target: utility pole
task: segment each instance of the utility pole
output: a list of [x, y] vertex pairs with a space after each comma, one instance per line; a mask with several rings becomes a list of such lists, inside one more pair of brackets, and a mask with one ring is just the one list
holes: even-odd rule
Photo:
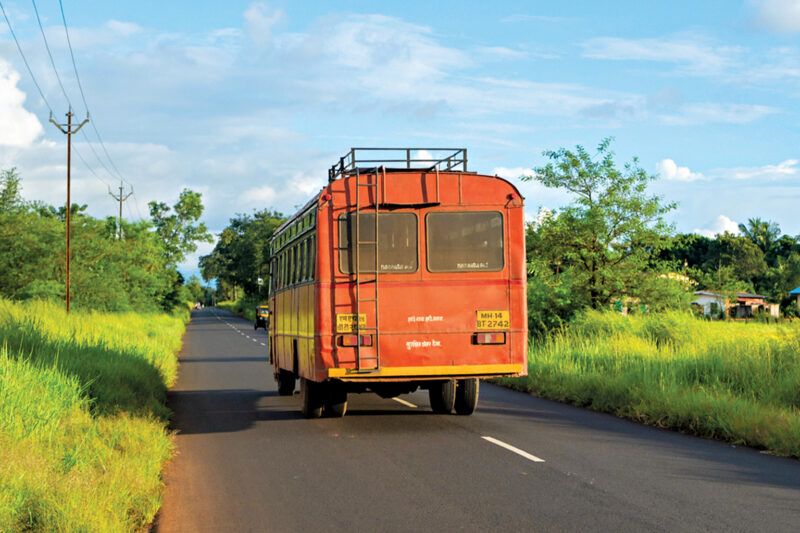
[[133, 194], [133, 190], [126, 195], [123, 195], [123, 185], [120, 181], [119, 196], [114, 195], [111, 191], [110, 186], [108, 191], [112, 198], [119, 202], [118, 230], [118, 240], [122, 240], [122, 229], [121, 225], [122, 213], [122, 206], [123, 202], [129, 198]]
[[86, 119], [82, 122], [73, 130], [72, 119], [73, 115], [71, 107], [66, 115], [68, 120], [66, 124], [59, 124], [54, 120], [51, 112], [49, 121], [55, 125], [59, 130], [67, 136], [67, 188], [66, 221], [66, 312], [69, 313], [70, 309], [70, 273], [71, 251], [70, 243], [71, 225], [71, 198], [70, 194], [71, 188], [71, 136], [79, 131], [85, 124], [89, 122], [89, 115], [88, 110]]

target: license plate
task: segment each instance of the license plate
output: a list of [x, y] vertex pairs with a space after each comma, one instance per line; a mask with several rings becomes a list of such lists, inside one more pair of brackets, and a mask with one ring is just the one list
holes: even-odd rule
[[476, 325], [476, 330], [505, 330], [510, 328], [509, 311], [505, 310], [477, 310]]
[[358, 328], [366, 328], [366, 313], [362, 313], [358, 315], [358, 323], [356, 323], [356, 314], [336, 314], [336, 327], [337, 333], [353, 333], [357, 332]]

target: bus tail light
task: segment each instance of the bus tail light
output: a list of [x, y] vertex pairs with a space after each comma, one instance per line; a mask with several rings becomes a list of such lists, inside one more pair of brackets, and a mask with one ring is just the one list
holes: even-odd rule
[[372, 346], [372, 335], [339, 335], [339, 345], [343, 347], [355, 347], [360, 344], [360, 346]]
[[476, 333], [474, 336], [474, 340], [475, 344], [482, 345], [490, 345], [505, 344], [506, 338], [504, 331], [500, 333]]

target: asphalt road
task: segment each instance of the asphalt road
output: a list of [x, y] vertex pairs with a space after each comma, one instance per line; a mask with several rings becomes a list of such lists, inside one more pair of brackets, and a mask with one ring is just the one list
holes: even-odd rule
[[170, 395], [178, 453], [167, 469], [165, 500], [155, 526], [157, 532], [431, 531], [800, 531], [800, 461], [771, 456], [753, 450], [664, 431], [482, 383], [478, 410], [470, 417], [431, 414], [425, 390], [390, 401], [371, 394], [351, 395], [347, 415], [340, 419], [307, 420], [300, 417], [298, 392], [294, 397], [279, 397], [266, 358], [266, 333], [224, 311], [206, 309], [195, 313], [185, 335], [178, 381]]

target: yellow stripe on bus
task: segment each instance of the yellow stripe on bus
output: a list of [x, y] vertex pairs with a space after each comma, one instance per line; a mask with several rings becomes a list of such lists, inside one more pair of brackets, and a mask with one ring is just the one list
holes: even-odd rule
[[365, 379], [388, 377], [430, 377], [478, 375], [518, 374], [523, 371], [523, 364], [494, 364], [492, 365], [430, 366], [408, 367], [386, 367], [375, 370], [359, 370], [352, 368], [332, 368], [328, 370], [329, 378]]

